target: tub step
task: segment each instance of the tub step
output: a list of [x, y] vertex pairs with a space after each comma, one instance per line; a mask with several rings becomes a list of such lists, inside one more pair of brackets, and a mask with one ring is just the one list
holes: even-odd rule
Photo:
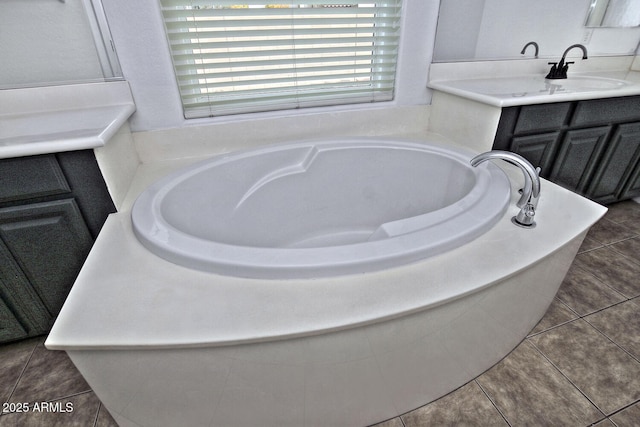
[[353, 229], [330, 232], [320, 233], [289, 243], [284, 247], [291, 248], [308, 248], [321, 247], [338, 246], [359, 243], [366, 242], [375, 229], [367, 228], [365, 229]]

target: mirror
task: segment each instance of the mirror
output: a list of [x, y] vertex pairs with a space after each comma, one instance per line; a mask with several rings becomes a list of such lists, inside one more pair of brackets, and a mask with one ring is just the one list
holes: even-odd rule
[[640, 25], [640, 1], [636, 0], [592, 0], [589, 9], [585, 26], [588, 27], [604, 27], [608, 28], [617, 27], [636, 27]]
[[0, 58], [0, 89], [42, 86], [117, 79], [122, 77], [119, 65], [110, 41], [110, 36], [101, 3], [97, 0], [1, 0], [0, 5]]
[[[599, 28], [585, 27], [585, 18], [591, 11], [592, 0], [535, 0], [441, 0], [435, 43], [433, 62], [478, 61], [511, 59], [529, 59], [533, 57], [533, 49], [529, 48], [523, 56], [519, 53], [530, 40], [539, 43], [539, 57], [557, 59], [570, 44], [580, 43], [586, 46], [590, 56], [634, 55], [640, 41], [640, 27], [628, 28]], [[612, 2], [639, 4], [640, 0], [608, 0]]]

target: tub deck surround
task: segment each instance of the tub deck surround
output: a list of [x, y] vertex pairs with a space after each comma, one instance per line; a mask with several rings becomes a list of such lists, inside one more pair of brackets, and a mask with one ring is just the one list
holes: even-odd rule
[[[500, 278], [509, 277], [563, 246], [587, 230], [607, 209], [543, 180], [536, 229], [525, 229], [514, 226], [509, 219], [517, 213], [518, 184], [522, 179], [521, 172], [510, 165], [497, 163], [512, 179], [512, 197], [506, 212], [494, 228], [464, 246], [419, 262], [370, 274], [357, 274], [328, 278], [269, 281], [272, 287], [266, 289], [263, 280], [238, 278], [197, 271], [170, 263], [149, 252], [133, 235], [129, 211], [122, 211], [109, 217], [47, 341], [47, 347], [54, 349], [158, 348], [202, 344], [211, 346], [253, 342], [342, 329], [418, 311], [477, 290], [478, 282], [487, 287]], [[142, 169], [136, 179], [142, 184], [132, 186], [140, 190], [164, 171], [174, 169], [169, 164]]]
[[0, 158], [16, 157], [102, 147], [114, 136], [135, 110], [135, 105], [127, 82], [123, 81], [105, 82], [33, 88], [9, 89], [0, 91]]

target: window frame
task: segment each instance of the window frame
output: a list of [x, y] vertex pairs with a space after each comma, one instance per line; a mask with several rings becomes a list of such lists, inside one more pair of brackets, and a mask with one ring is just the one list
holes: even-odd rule
[[[321, 0], [304, 0], [293, 2], [298, 8], [278, 8], [277, 13], [273, 8], [259, 7], [275, 1], [253, 0], [203, 0], [211, 8], [203, 9], [198, 21], [205, 24], [204, 29], [193, 23], [200, 9], [193, 8], [193, 1], [158, 0], [163, 12], [163, 20], [167, 40], [172, 56], [173, 68], [178, 85], [185, 119], [209, 117], [283, 110], [393, 101], [397, 75], [397, 62], [404, 0], [368, 0], [352, 2], [361, 8], [339, 6], [330, 12], [322, 6], [336, 2]], [[276, 85], [271, 88], [242, 91], [244, 87], [225, 89], [224, 84], [232, 85], [231, 72], [215, 74], [223, 65], [206, 65], [202, 57], [210, 56], [198, 47], [200, 42], [211, 51], [215, 48], [210, 37], [219, 32], [219, 21], [213, 11], [221, 4], [228, 6], [220, 11], [229, 15], [232, 23], [244, 22], [245, 9], [228, 8], [231, 3], [251, 3], [246, 10], [250, 16], [266, 15], [264, 33], [271, 31], [271, 12], [275, 12], [278, 22], [296, 17], [303, 21], [318, 21], [312, 25], [319, 25], [333, 13], [347, 24], [340, 27], [340, 31], [347, 28], [357, 31], [366, 31], [365, 37], [371, 40], [368, 65], [353, 66], [353, 73], [367, 69], [366, 76], [358, 78], [331, 79], [331, 71], [324, 71], [328, 66], [326, 62], [312, 64], [313, 68], [321, 71], [306, 77], [316, 83], [314, 87], [302, 85], [298, 79], [308, 70], [305, 61], [311, 61], [299, 55], [301, 47], [295, 43], [309, 43], [308, 35], [297, 38], [292, 34], [310, 28], [297, 23], [290, 27], [277, 27], [277, 31], [291, 31], [292, 35], [286, 39], [292, 46], [284, 51], [293, 54], [283, 79], [279, 78], [282, 91]], [[249, 72], [244, 74], [261, 81], [271, 81], [258, 72], [254, 75]], [[334, 31], [330, 25], [313, 27], [309, 31]], [[219, 44], [235, 47], [235, 39], [224, 38]], [[393, 76], [381, 85], [378, 79], [386, 75]], [[350, 67], [341, 65], [336, 68], [348, 73]], [[223, 87], [217, 91], [209, 88], [212, 83]], [[243, 62], [259, 61], [254, 58], [244, 57]], [[267, 73], [280, 73], [280, 69], [267, 69]], [[273, 54], [282, 52], [267, 44]], [[224, 74], [228, 75], [228, 81], [216, 77]], [[379, 25], [382, 31], [376, 33], [374, 25]], [[188, 51], [189, 45], [194, 45], [193, 54]], [[391, 11], [391, 15], [373, 14]], [[264, 93], [269, 91], [273, 92], [272, 98]], [[362, 27], [361, 20], [371, 26]], [[202, 33], [206, 43], [199, 38]], [[265, 41], [261, 40], [257, 44], [264, 45]], [[245, 49], [257, 49], [253, 45]], [[235, 61], [232, 54], [229, 63]], [[313, 9], [307, 4], [314, 3]]]
[[359, 112], [431, 104], [432, 91], [426, 87], [433, 53], [439, 5], [439, 0], [405, 0], [402, 13], [399, 57], [397, 65], [395, 97], [394, 101], [266, 112], [188, 120], [184, 118], [166, 39], [160, 8], [157, 0], [141, 0], [134, 2], [127, 0], [110, 0], [103, 3], [125, 79], [129, 82], [136, 104], [136, 112], [129, 120], [130, 129], [134, 132], [139, 132], [207, 125], [242, 123], [248, 120], [265, 120], [290, 117], [294, 118], [316, 114], [330, 114], [336, 121], [334, 126], [340, 126], [340, 112]]

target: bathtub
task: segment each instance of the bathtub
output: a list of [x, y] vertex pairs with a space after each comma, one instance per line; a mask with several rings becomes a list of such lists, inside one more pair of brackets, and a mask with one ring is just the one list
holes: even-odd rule
[[[588, 229], [607, 209], [543, 180], [534, 229], [512, 225], [523, 174], [508, 164], [467, 167], [471, 154], [425, 142], [406, 142], [389, 139], [282, 145], [214, 158], [170, 174], [165, 163], [141, 167], [132, 188], [145, 188], [132, 211], [125, 210], [109, 216], [45, 344], [48, 348], [65, 351], [120, 426], [365, 426], [389, 419], [428, 403], [470, 381], [504, 357], [528, 334], [547, 310]], [[272, 197], [271, 188], [308, 188], [303, 194], [340, 194], [344, 199], [333, 212], [331, 202], [312, 207], [331, 214], [287, 216], [287, 212], [269, 211], [268, 222], [280, 217], [284, 224], [252, 224], [244, 217], [230, 231], [216, 223], [225, 215], [252, 206], [268, 209], [259, 199]], [[233, 209], [224, 210], [209, 199], [183, 199], [182, 190], [203, 194], [235, 187], [246, 190], [223, 192]], [[184, 241], [232, 251], [233, 258], [205, 248], [195, 264], [190, 246], [169, 254], [171, 244], [181, 245]], [[473, 217], [484, 224], [477, 229], [465, 219], [466, 212], [482, 206], [484, 197], [496, 198]], [[341, 250], [347, 265], [332, 273], [330, 252]], [[256, 154], [274, 155], [266, 171], [257, 169]], [[341, 165], [328, 181], [320, 160]], [[425, 205], [426, 188], [436, 188], [435, 205]], [[309, 236], [307, 223], [322, 222], [322, 233]], [[440, 172], [436, 177], [419, 168], [424, 161]], [[368, 199], [395, 202], [380, 211]], [[433, 236], [437, 243], [423, 248], [420, 236]], [[211, 224], [203, 239], [192, 228]], [[157, 229], [144, 229], [149, 218], [160, 221]], [[347, 212], [349, 221], [336, 224], [340, 212]], [[288, 182], [304, 176], [309, 187]], [[345, 183], [344, 170], [359, 171]], [[195, 177], [216, 178], [200, 185]], [[297, 192], [285, 191], [283, 204]], [[351, 211], [353, 200], [366, 206]], [[362, 216], [363, 226], [348, 222]], [[205, 225], [197, 218], [204, 212], [208, 218]], [[384, 252], [388, 246], [395, 253], [389, 259]], [[390, 174], [380, 166], [400, 169]], [[366, 188], [371, 182], [386, 190]], [[441, 227], [447, 230], [442, 235], [432, 230]], [[151, 182], [167, 172], [158, 185]], [[313, 256], [296, 258], [297, 251]], [[264, 268], [271, 259], [276, 268]], [[446, 186], [453, 181], [463, 189]], [[263, 214], [253, 209], [246, 216]]]
[[374, 271], [408, 263], [457, 247], [477, 237], [493, 226], [503, 214], [510, 197], [510, 186], [505, 174], [495, 165], [474, 168], [468, 163], [472, 154], [456, 149], [407, 142], [348, 139], [350, 140], [286, 144], [208, 160], [179, 171], [152, 185], [139, 196], [132, 210], [133, 228], [138, 238], [150, 251], [172, 262], [192, 268], [228, 275], [273, 279], [333, 276]]

